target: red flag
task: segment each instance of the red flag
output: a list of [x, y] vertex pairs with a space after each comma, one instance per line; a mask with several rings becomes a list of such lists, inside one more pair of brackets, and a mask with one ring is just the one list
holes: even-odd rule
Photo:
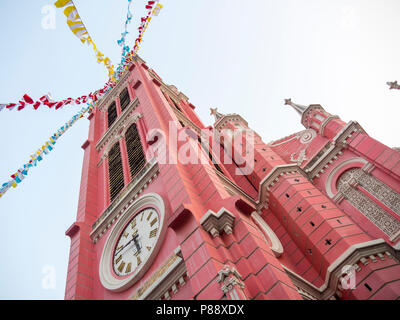
[[43, 97], [39, 98], [40, 101], [44, 103], [48, 103], [49, 101], [48, 96], [44, 95], [46, 96], [41, 96]]
[[35, 103], [34, 102], [33, 99], [26, 94], [23, 96], [23, 100], [24, 99], [26, 103], [31, 104]]
[[23, 109], [24, 107], [25, 109], [25, 102], [21, 101], [19, 101], [20, 104], [17, 109], [19, 111]]
[[44, 104], [48, 106], [50, 108], [51, 108], [58, 103], [56, 102], [45, 102]]
[[62, 107], [64, 104], [63, 102], [59, 102], [57, 103], [56, 104], [55, 110], [56, 108], [56, 110]]
[[36, 111], [41, 104], [38, 100], [33, 106]]
[[7, 104], [6, 107], [7, 108], [11, 110], [17, 105], [14, 103], [9, 103], [11, 104]]

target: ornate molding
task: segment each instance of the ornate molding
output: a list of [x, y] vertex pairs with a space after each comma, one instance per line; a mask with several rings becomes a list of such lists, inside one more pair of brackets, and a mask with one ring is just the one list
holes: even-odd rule
[[136, 291], [130, 299], [133, 300], [154, 300], [165, 299], [167, 300], [171, 298], [170, 292], [175, 294], [186, 284], [185, 278], [187, 275], [185, 264], [182, 256], [180, 246], [174, 250], [174, 252], [168, 258], [163, 265], [156, 270]]
[[99, 151], [107, 144], [113, 139], [120, 134], [122, 129], [124, 129], [127, 122], [131, 120], [130, 118], [135, 110], [139, 104], [139, 102], [138, 98], [134, 98], [128, 106], [112, 125], [103, 135], [98, 141], [96, 145], [96, 149]]
[[358, 132], [365, 133], [364, 129], [355, 121], [350, 121], [335, 137], [332, 141], [329, 141], [317, 155], [310, 159], [310, 160], [304, 169], [310, 179], [312, 179], [315, 177], [320, 177], [320, 174], [325, 172], [326, 169], [343, 153], [343, 149], [347, 148], [347, 139], [352, 137], [353, 133]]
[[115, 87], [111, 89], [98, 105], [98, 107], [97, 107], [99, 111], [103, 112], [106, 110], [113, 100], [115, 100], [122, 90], [123, 88], [121, 87], [125, 87], [129, 77], [130, 73], [129, 71], [125, 71], [125, 72], [120, 78]]
[[218, 277], [217, 282], [222, 284], [221, 285], [221, 289], [224, 293], [225, 294], [229, 294], [232, 300], [240, 300], [240, 297], [237, 291], [237, 289], [244, 289], [245, 286], [241, 279], [243, 278], [241, 276], [234, 266], [225, 265], [218, 273]]
[[139, 196], [148, 185], [158, 176], [159, 168], [155, 159], [155, 158], [148, 162], [132, 181], [130, 182], [105, 210], [92, 226], [92, 231], [90, 236], [95, 244]]
[[372, 200], [361, 191], [357, 189], [358, 183], [373, 196], [389, 207], [398, 210], [400, 196], [395, 192], [375, 178], [358, 168], [354, 168], [343, 173], [338, 180], [338, 193], [334, 199], [338, 201], [344, 198], [348, 200], [350, 203], [383, 232], [393, 241], [400, 235], [400, 222], [380, 206]]
[[107, 158], [110, 150], [116, 142], [121, 140], [124, 136], [126, 132], [130, 125], [137, 122], [141, 117], [142, 119], [142, 114], [136, 113], [134, 113], [130, 115], [132, 116], [127, 117], [125, 122], [121, 125], [114, 135], [105, 143], [105, 147], [103, 149], [103, 154], [102, 154], [100, 162], [105, 158]]
[[243, 123], [247, 126], [249, 126], [248, 125], [247, 121], [243, 119], [240, 115], [236, 114], [227, 114], [222, 117], [214, 124], [214, 128], [219, 131], [221, 131], [228, 122], [232, 122], [239, 121]]
[[279, 165], [274, 168], [260, 183], [259, 191], [260, 197], [259, 195], [258, 210], [262, 207], [268, 208], [269, 198], [269, 190], [282, 176], [295, 173], [301, 173], [304, 177], [308, 179], [307, 175], [304, 172], [297, 164], [288, 164], [286, 165]]
[[266, 222], [257, 212], [252, 212], [251, 216], [259, 227], [263, 232], [266, 237], [269, 241], [268, 242], [270, 243], [270, 247], [272, 251], [276, 257], [280, 257], [283, 253], [284, 250], [281, 242], [275, 233], [269, 226]]
[[340, 282], [343, 275], [343, 268], [346, 266], [354, 266], [355, 270], [360, 270], [359, 261], [366, 261], [365, 257], [378, 256], [379, 258], [392, 257], [396, 255], [395, 250], [382, 239], [374, 240], [354, 245], [349, 248], [333, 263], [328, 268], [324, 284], [318, 288], [308, 281], [290, 269], [283, 265], [285, 270], [291, 279], [294, 285], [304, 293], [305, 292], [310, 298], [314, 298], [316, 300], [325, 300], [334, 299], [334, 295], [340, 291]]
[[206, 231], [210, 233], [214, 238], [220, 236], [221, 233], [224, 232], [228, 235], [232, 233], [233, 228], [235, 219], [234, 215], [224, 208], [221, 208], [216, 214], [212, 210], [208, 210], [204, 216], [200, 219], [200, 223]]

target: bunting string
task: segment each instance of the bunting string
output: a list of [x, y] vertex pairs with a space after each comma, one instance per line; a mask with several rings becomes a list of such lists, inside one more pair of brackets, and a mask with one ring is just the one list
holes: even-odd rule
[[43, 96], [36, 101], [33, 100], [28, 94], [24, 94], [24, 96], [16, 103], [0, 104], [0, 111], [4, 109], [12, 110], [15, 109], [19, 111], [30, 105], [36, 110], [41, 106], [46, 106], [50, 108], [54, 107], [56, 111], [66, 105], [71, 105], [75, 104], [79, 105], [84, 103], [97, 102], [100, 97], [104, 94], [110, 89], [115, 86], [114, 82], [110, 80], [106, 83], [104, 87], [99, 90], [90, 93], [77, 98], [69, 98], [59, 101], [54, 101], [49, 93]]
[[30, 169], [37, 166], [37, 163], [43, 160], [43, 156], [47, 154], [54, 149], [54, 146], [59, 138], [70, 128], [71, 128], [76, 121], [83, 117], [88, 112], [93, 109], [93, 105], [89, 105], [83, 108], [76, 114], [67, 122], [57, 130], [57, 132], [50, 136], [50, 138], [38, 149], [30, 156], [31, 159], [21, 167], [15, 173], [10, 176], [12, 179], [4, 183], [0, 187], [0, 198], [11, 188], [16, 188], [25, 178], [27, 176]]
[[118, 45], [122, 47], [121, 61], [120, 62], [118, 67], [116, 71], [116, 73], [118, 73], [122, 70], [122, 66], [126, 58], [126, 55], [129, 53], [130, 49], [128, 45], [126, 45], [126, 41], [125, 39], [128, 33], [130, 33], [126, 30], [128, 29], [128, 24], [130, 24], [133, 16], [130, 10], [130, 7], [132, 3], [132, 0], [128, 0], [127, 16], [126, 19], [124, 27], [124, 31], [121, 35], [121, 39], [117, 41]]
[[[140, 47], [140, 43], [141, 43], [143, 39], [143, 35], [147, 28], [153, 16], [158, 16], [160, 11], [163, 7], [163, 5], [159, 3], [159, 0], [154, 1], [148, 1], [145, 7], [148, 11], [146, 16], [141, 18], [141, 23], [138, 29], [139, 31], [138, 37], [136, 38], [135, 43], [133, 49], [124, 55], [124, 52], [120, 63], [115, 73], [115, 78], [118, 79], [127, 68], [137, 54]], [[129, 16], [129, 11], [128, 14]], [[129, 47], [128, 48], [129, 51]]]
[[111, 62], [109, 58], [104, 56], [104, 54], [98, 49], [90, 36], [84, 24], [79, 15], [75, 5], [72, 0], [58, 0], [53, 4], [58, 8], [64, 8], [64, 14], [67, 18], [67, 24], [76, 37], [80, 39], [82, 43], [87, 43], [88, 45], [92, 45], [92, 47], [95, 52], [98, 63], [103, 63], [108, 71], [108, 75], [111, 80], [115, 81], [114, 74], [114, 67]]

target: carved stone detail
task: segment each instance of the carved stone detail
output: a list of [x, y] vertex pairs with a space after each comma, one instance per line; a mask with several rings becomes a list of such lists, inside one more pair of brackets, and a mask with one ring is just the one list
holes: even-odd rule
[[214, 212], [210, 210], [201, 218], [200, 223], [206, 231], [210, 233], [214, 237], [218, 237], [223, 231], [228, 235], [232, 233], [233, 226], [234, 224], [235, 216], [224, 208], [221, 208], [218, 213], [214, 213]]
[[371, 194], [389, 208], [395, 212], [400, 215], [400, 195], [385, 184], [376, 178], [372, 175], [368, 174], [361, 170], [358, 170], [356, 174], [355, 178], [359, 185], [360, 185]]
[[[400, 229], [400, 222], [398, 221], [372, 200], [355, 187], [360, 183], [367, 183], [364, 181], [373, 181], [368, 184], [371, 186], [375, 180], [367, 177], [360, 178], [364, 175], [368, 175], [358, 168], [355, 168], [347, 171], [340, 176], [338, 182], [338, 187], [339, 193], [345, 197], [349, 202], [386, 234], [393, 240], [398, 236]], [[372, 187], [369, 189], [373, 190], [372, 195], [375, 196], [375, 192]]]
[[222, 284], [221, 289], [225, 294], [229, 294], [233, 301], [234, 300], [240, 300], [240, 298], [236, 290], [236, 286], [242, 289], [246, 286], [244, 284], [241, 280], [241, 276], [239, 273], [233, 266], [225, 265], [218, 273], [218, 277], [217, 282]]

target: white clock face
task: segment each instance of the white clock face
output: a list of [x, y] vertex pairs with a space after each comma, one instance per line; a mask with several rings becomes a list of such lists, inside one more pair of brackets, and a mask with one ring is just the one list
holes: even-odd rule
[[113, 269], [116, 275], [123, 277], [133, 273], [141, 267], [149, 257], [157, 241], [160, 227], [160, 219], [156, 210], [152, 208], [148, 208], [141, 211], [133, 217], [122, 231], [120, 236], [117, 241], [112, 258]]

